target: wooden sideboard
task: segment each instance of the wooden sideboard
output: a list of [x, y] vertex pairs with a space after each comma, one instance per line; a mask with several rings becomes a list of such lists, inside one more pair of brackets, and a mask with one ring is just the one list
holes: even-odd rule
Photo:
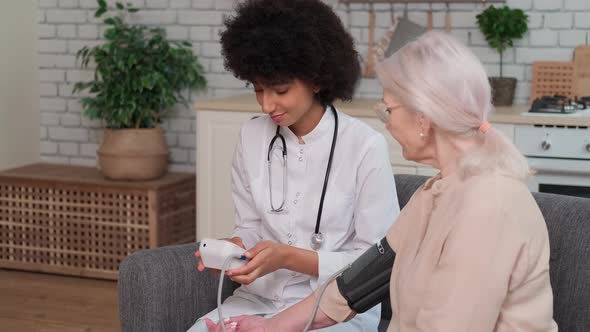
[[96, 168], [40, 163], [0, 172], [0, 268], [7, 268], [110, 279], [116, 279], [119, 263], [128, 255], [139, 250], [167, 245], [193, 242], [195, 238], [195, 174], [171, 173], [157, 180], [136, 182], [114, 181], [104, 179]]

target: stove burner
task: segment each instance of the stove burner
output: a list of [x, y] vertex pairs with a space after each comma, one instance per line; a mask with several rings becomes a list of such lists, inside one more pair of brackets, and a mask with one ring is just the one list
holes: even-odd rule
[[556, 95], [554, 96], [543, 96], [540, 98], [536, 98], [533, 102], [531, 108], [528, 112], [535, 113], [542, 113], [565, 114], [569, 114], [574, 113], [580, 110], [583, 110], [590, 106], [590, 96], [572, 99], [565, 96]]

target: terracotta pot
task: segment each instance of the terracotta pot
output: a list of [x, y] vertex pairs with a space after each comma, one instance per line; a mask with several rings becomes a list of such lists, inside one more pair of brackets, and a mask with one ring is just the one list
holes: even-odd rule
[[492, 90], [492, 103], [496, 106], [508, 106], [512, 105], [515, 93], [516, 85], [517, 81], [516, 78], [504, 77], [489, 77], [490, 83]]
[[115, 130], [105, 129], [102, 143], [97, 153], [98, 157], [99, 167], [104, 176], [111, 179], [120, 180], [148, 180], [158, 178], [166, 174], [167, 170], [169, 153], [163, 130], [159, 128], [153, 128], [149, 129], [121, 129]]

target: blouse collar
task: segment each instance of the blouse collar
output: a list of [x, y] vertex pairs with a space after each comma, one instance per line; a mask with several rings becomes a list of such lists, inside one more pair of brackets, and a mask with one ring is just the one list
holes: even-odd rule
[[427, 180], [424, 187], [425, 191], [431, 191], [433, 195], [437, 196], [444, 192], [448, 187], [460, 180], [460, 177], [457, 171], [451, 174], [446, 176], [443, 178], [440, 172], [439, 173]]

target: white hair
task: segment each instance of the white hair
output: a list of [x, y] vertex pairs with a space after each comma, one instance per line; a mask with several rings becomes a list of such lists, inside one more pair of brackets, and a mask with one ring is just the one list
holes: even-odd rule
[[526, 159], [504, 135], [492, 127], [485, 133], [478, 132], [480, 125], [488, 119], [489, 115], [494, 109], [491, 102], [491, 90], [487, 75], [478, 58], [465, 45], [449, 34], [431, 31], [424, 34], [414, 41], [410, 42], [389, 58], [377, 65], [377, 74], [386, 92], [390, 93], [400, 104], [409, 109], [424, 114], [438, 129], [452, 134], [473, 136], [478, 143], [478, 148], [464, 156], [459, 171], [465, 174], [480, 174], [484, 172], [498, 172], [524, 181], [530, 173]]

